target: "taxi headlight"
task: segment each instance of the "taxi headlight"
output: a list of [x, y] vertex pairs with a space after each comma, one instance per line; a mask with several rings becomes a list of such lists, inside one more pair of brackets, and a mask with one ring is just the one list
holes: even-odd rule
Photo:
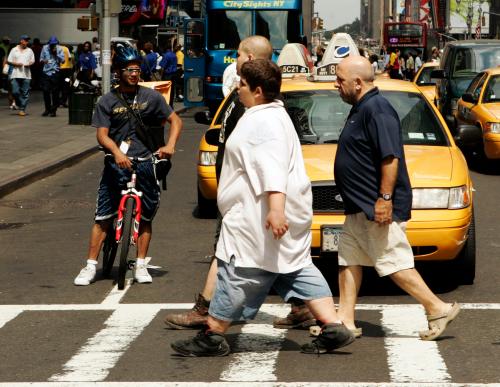
[[500, 134], [500, 123], [496, 122], [487, 122], [485, 126], [486, 131], [497, 134]]
[[466, 185], [450, 188], [416, 188], [412, 190], [413, 194], [412, 209], [459, 209], [467, 207], [470, 205], [470, 196]]
[[212, 166], [216, 164], [217, 152], [211, 151], [200, 151], [199, 154], [199, 165], [206, 166]]

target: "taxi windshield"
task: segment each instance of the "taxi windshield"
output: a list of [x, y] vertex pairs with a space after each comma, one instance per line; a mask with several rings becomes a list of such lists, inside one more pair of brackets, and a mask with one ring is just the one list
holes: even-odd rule
[[[292, 120], [302, 144], [337, 143], [345, 122], [348, 116], [351, 106], [343, 102], [337, 90], [311, 90], [307, 91], [294, 91], [283, 93], [286, 108]], [[444, 130], [437, 118], [422, 95], [412, 92], [394, 91], [380, 91], [388, 99], [397, 112], [401, 123], [403, 135], [403, 141], [405, 145], [424, 145], [447, 146], [448, 142]]]
[[499, 102], [500, 100], [500, 75], [495, 75], [497, 76], [492, 76], [489, 81], [484, 92], [483, 101], [483, 103], [490, 103]]

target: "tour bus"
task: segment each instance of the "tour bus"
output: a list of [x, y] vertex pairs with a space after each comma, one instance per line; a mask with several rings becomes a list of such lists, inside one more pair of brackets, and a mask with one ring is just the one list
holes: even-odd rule
[[402, 22], [390, 22], [384, 24], [384, 42], [389, 52], [391, 52], [398, 48], [401, 52], [401, 56], [411, 53], [414, 54], [419, 53], [422, 60], [426, 60], [427, 34], [427, 26], [425, 23], [417, 22], [409, 22], [406, 21]]
[[225, 69], [228, 65], [236, 60], [238, 47], [241, 40], [252, 35], [261, 35], [266, 37], [270, 40], [274, 50], [273, 60], [276, 60], [283, 46], [288, 43], [305, 43], [306, 38], [303, 29], [303, 0], [231, 0], [204, 0], [204, 19], [188, 19], [185, 23], [185, 36], [184, 41], [185, 59], [184, 66], [185, 106], [207, 106], [213, 114], [222, 100], [222, 76]]

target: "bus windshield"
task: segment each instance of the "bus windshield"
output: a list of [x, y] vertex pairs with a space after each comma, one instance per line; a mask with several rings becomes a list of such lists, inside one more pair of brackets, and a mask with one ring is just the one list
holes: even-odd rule
[[300, 42], [300, 22], [299, 13], [295, 11], [286, 11], [264, 10], [262, 11], [256, 11], [256, 34], [267, 37], [270, 41], [274, 49], [281, 49], [286, 44]]
[[252, 13], [247, 11], [229, 10], [218, 10], [214, 11], [211, 11], [208, 26], [208, 37], [207, 48], [210, 50], [238, 50], [239, 42], [252, 34]]

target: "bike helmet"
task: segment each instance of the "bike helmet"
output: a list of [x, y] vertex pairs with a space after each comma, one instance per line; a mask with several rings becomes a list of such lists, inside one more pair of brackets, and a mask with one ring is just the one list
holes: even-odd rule
[[126, 45], [119, 43], [114, 46], [113, 67], [120, 69], [125, 67], [131, 62], [142, 62], [142, 58], [136, 49], [128, 45]]

